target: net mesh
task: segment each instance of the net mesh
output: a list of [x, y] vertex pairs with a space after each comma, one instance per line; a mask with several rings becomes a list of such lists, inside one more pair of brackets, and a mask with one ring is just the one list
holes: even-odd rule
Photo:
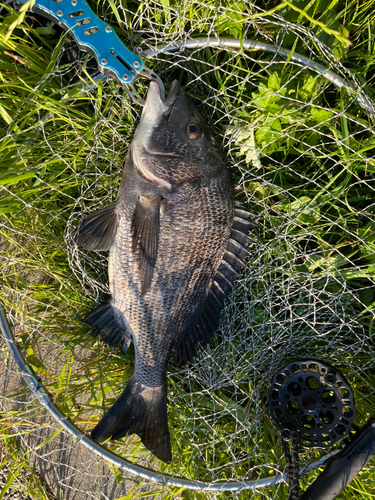
[[[170, 465], [163, 465], [144, 449], [136, 434], [108, 445], [111, 450], [151, 469], [211, 482], [220, 479], [262, 479], [285, 468], [279, 434], [270, 419], [266, 393], [274, 373], [291, 361], [308, 357], [322, 359], [340, 368], [355, 390], [358, 425], [369, 419], [374, 391], [375, 352], [372, 336], [375, 273], [374, 132], [373, 121], [358, 104], [355, 93], [342, 91], [305, 65], [275, 54], [222, 47], [160, 53], [147, 62], [168, 86], [177, 77], [213, 127], [231, 168], [237, 198], [249, 207], [258, 226], [249, 249], [251, 255], [225, 307], [219, 331], [207, 349], [201, 349], [196, 359], [184, 368], [168, 368], [168, 417], [175, 457]], [[67, 35], [57, 49], [57, 36], [50, 33], [41, 51], [22, 62], [25, 42], [15, 37], [3, 76], [14, 97], [2, 118], [0, 189], [1, 299], [5, 304], [19, 344], [56, 404], [83, 430], [89, 432], [109, 407], [131, 375], [134, 359], [132, 352], [122, 355], [91, 338], [81, 319], [107, 295], [107, 253], [86, 251], [73, 245], [70, 234], [81, 218], [115, 200], [128, 147], [142, 111], [116, 82], [109, 79], [97, 89], [82, 82], [94, 65], [92, 57], [82, 53], [72, 58], [72, 41]], [[325, 42], [307, 28], [247, 2], [224, 4], [196, 1], [177, 6], [155, 2], [117, 6], [117, 19], [109, 2], [100, 2], [97, 15], [128, 33], [125, 43], [146, 50], [165, 44], [173, 45], [199, 36], [249, 38], [296, 50], [332, 69], [359, 93], [362, 85], [339, 61], [339, 44]], [[141, 498], [141, 493], [156, 497], [182, 498], [180, 490], [144, 481], [104, 463], [67, 435], [21, 383], [20, 375], [5, 345], [1, 347], [1, 369], [3, 377], [1, 423], [6, 437], [17, 435], [22, 449], [28, 452], [57, 498]], [[286, 498], [287, 486], [283, 483], [271, 487], [230, 494], [230, 498]], [[36, 16], [26, 20], [34, 37], [46, 23]], [[302, 465], [323, 452], [303, 449], [300, 456]], [[227, 498], [228, 494], [204, 492], [199, 498]], [[142, 95], [148, 89], [141, 80], [136, 87]], [[303, 480], [311, 483], [313, 473]]]

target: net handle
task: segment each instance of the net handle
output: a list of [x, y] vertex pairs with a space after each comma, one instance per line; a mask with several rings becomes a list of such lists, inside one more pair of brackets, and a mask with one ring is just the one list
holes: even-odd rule
[[[68, 417], [53, 403], [48, 394], [43, 388], [34, 372], [27, 363], [11, 331], [3, 304], [0, 301], [0, 328], [2, 336], [28, 387], [38, 400], [48, 411], [59, 425], [80, 443], [98, 456], [119, 468], [143, 478], [166, 485], [182, 487], [189, 489], [211, 491], [232, 491], [270, 487], [287, 480], [287, 474], [279, 473], [263, 479], [247, 480], [221, 480], [210, 483], [176, 476], [152, 470], [134, 463], [117, 455], [99, 444], [88, 436], [84, 434], [82, 430], [72, 423]], [[299, 473], [300, 475], [320, 467], [330, 458], [341, 451], [337, 449], [332, 452], [302, 468]], [[270, 469], [275, 469], [273, 465], [269, 465]]]

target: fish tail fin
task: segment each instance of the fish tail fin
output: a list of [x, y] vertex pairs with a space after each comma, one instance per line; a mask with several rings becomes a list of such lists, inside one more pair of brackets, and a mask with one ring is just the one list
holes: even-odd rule
[[169, 463], [172, 457], [169, 431], [168, 426], [166, 402], [166, 386], [165, 381], [160, 387], [147, 387], [135, 379], [133, 377], [118, 399], [93, 430], [91, 434], [92, 438], [98, 442], [102, 442], [111, 437], [116, 440], [128, 434], [136, 433], [141, 439], [144, 446], [162, 461]]

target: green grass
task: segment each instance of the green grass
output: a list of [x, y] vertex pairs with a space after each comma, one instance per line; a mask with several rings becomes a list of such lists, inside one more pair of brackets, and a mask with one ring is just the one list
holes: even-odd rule
[[[232, 166], [237, 198], [248, 203], [258, 221], [257, 242], [251, 246], [252, 258], [225, 311], [221, 330], [211, 344], [211, 358], [203, 355], [183, 371], [172, 366], [168, 372], [169, 400], [168, 417], [172, 436], [174, 459], [170, 466], [163, 465], [146, 452], [136, 434], [108, 447], [133, 461], [143, 457], [151, 467], [202, 480], [267, 476], [267, 463], [284, 468], [279, 434], [269, 419], [266, 395], [273, 373], [291, 360], [313, 355], [336, 365], [350, 381], [355, 395], [358, 426], [375, 415], [374, 341], [373, 337], [375, 264], [374, 146], [375, 139], [373, 123], [351, 94], [341, 91], [311, 71], [258, 52], [243, 55], [209, 48], [193, 53], [189, 61], [181, 54], [162, 56], [150, 63], [168, 85], [174, 77], [181, 80], [213, 125]], [[115, 201], [123, 162], [141, 111], [112, 80], [95, 90], [82, 92], [82, 76], [89, 73], [90, 56], [72, 65], [61, 52], [70, 45], [57, 28], [46, 28], [28, 16], [16, 27], [17, 14], [8, 6], [9, 13], [0, 27], [0, 123], [2, 134], [0, 145], [0, 253], [2, 265], [0, 297], [17, 325], [17, 338], [33, 367], [60, 408], [82, 429], [89, 432], [132, 374], [133, 351], [121, 356], [90, 337], [81, 319], [106, 292], [106, 254], [72, 250], [69, 234], [83, 214]], [[191, 36], [201, 36], [213, 29], [222, 37], [253, 38], [274, 43], [316, 59], [321, 55], [325, 63], [350, 80], [345, 68], [354, 73], [367, 96], [373, 97], [374, 53], [373, 1], [329, 2], [318, 0], [299, 2], [257, 2], [267, 14], [244, 2], [227, 2], [219, 12], [213, 0], [191, 6], [166, 0], [163, 5], [127, 2], [101, 2], [98, 11], [131, 46], [158, 41], [172, 40], [185, 29]], [[23, 421], [39, 416], [41, 407], [28, 404], [21, 410], [0, 413], [0, 433], [11, 452], [12, 470], [20, 471], [27, 463], [13, 436], [29, 432]], [[339, 499], [368, 499], [373, 491], [373, 469], [370, 464]], [[286, 485], [264, 490], [264, 498], [288, 498]], [[184, 490], [183, 499], [209, 498], [206, 494]], [[219, 494], [217, 498], [253, 498], [253, 492], [243, 492], [237, 495]], [[283, 24], [276, 15], [293, 24], [282, 39], [278, 38]], [[168, 497], [175, 498], [182, 493], [177, 488], [160, 488]], [[134, 490], [128, 497], [142, 497], [138, 490], [143, 482], [134, 480]], [[45, 498], [40, 486], [38, 496], [30, 483], [28, 492], [36, 498]], [[318, 473], [311, 473], [301, 481], [305, 487]], [[307, 460], [321, 452], [305, 452]], [[146, 92], [145, 82], [139, 82], [140, 93]], [[309, 29], [316, 38], [306, 37]], [[119, 482], [121, 473], [113, 469]], [[7, 29], [14, 22], [11, 36]]]
[[8, 437], [4, 441], [0, 440], [0, 458], [2, 470], [7, 470], [6, 480], [2, 485], [0, 482], [0, 499], [7, 498], [9, 495], [18, 493], [22, 498], [26, 498], [29, 494], [33, 499], [44, 500], [53, 500], [53, 496], [38, 472], [35, 468], [30, 457], [30, 451], [22, 449], [16, 437]]

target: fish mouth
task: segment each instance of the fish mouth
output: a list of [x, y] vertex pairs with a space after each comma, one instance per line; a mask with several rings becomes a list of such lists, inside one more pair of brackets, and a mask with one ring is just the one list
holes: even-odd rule
[[175, 79], [172, 83], [170, 90], [168, 95], [164, 101], [164, 105], [169, 108], [171, 110], [174, 104], [179, 96], [181, 91], [181, 87], [180, 83], [176, 80]]
[[155, 81], [151, 81], [140, 123], [133, 138], [134, 146], [135, 163], [141, 165], [141, 160], [139, 153], [141, 147], [149, 155], [153, 156], [176, 157], [181, 158], [169, 147], [158, 143], [153, 136], [154, 130], [167, 122], [178, 100], [179, 96], [183, 95], [180, 83], [175, 79], [171, 86], [168, 96], [162, 100], [159, 84]]
[[181, 91], [181, 87], [180, 83], [176, 79], [172, 83], [170, 90], [167, 96], [164, 100], [162, 99], [159, 84], [155, 81], [151, 81], [148, 92], [144, 109], [144, 114], [155, 115], [163, 115], [168, 118], [176, 101], [179, 96]]

